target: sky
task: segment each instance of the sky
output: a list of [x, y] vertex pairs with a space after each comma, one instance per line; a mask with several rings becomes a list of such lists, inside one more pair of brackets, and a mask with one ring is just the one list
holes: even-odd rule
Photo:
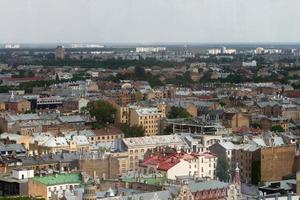
[[290, 42], [300, 42], [300, 17], [299, 12], [300, 0], [0, 0], [0, 43], [121, 43], [142, 43], [146, 44], [157, 43], [247, 43]]

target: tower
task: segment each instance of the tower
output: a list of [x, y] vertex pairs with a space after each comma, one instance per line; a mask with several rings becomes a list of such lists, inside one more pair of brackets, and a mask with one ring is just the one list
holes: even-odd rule
[[234, 186], [235, 185], [237, 192], [238, 197], [240, 194], [241, 196], [241, 181], [240, 174], [240, 170], [238, 166], [238, 164], [237, 162], [235, 172], [233, 182]]
[[14, 95], [14, 91], [12, 89], [10, 99], [13, 100], [15, 96]]
[[58, 46], [55, 50], [55, 59], [58, 60], [63, 60], [65, 57], [65, 50], [63, 46]]

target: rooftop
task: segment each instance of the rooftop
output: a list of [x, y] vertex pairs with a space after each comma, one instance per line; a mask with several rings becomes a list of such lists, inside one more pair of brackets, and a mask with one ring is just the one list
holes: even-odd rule
[[81, 183], [81, 179], [80, 174], [76, 174], [72, 173], [74, 174], [62, 174], [50, 175], [39, 177], [34, 177], [33, 180], [47, 186], [57, 185], [66, 184], [71, 184], [76, 183], [80, 184]]
[[158, 108], [140, 108], [136, 110], [136, 111], [139, 116], [148, 115], [155, 115], [159, 113], [159, 112]]
[[141, 146], [143, 147], [149, 145], [153, 145], [157, 146], [162, 145], [170, 145], [174, 144], [183, 146], [185, 144], [180, 138], [178, 135], [162, 135], [160, 136], [150, 136], [140, 137], [128, 138], [124, 138], [123, 141], [127, 147], [131, 148], [134, 147]]

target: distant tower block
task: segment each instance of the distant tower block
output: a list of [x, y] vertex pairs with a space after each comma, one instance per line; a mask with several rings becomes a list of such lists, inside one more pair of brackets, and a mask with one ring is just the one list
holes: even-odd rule
[[63, 60], [65, 57], [65, 50], [63, 46], [58, 46], [55, 50], [55, 59], [58, 60]]

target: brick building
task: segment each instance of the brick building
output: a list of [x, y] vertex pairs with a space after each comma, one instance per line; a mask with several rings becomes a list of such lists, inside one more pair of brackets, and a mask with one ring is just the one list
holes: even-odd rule
[[78, 170], [83, 171], [88, 174], [88, 175], [93, 177], [95, 175], [99, 177], [100, 178], [116, 178], [120, 175], [120, 171], [119, 162], [118, 158], [117, 158], [110, 156], [106, 157], [108, 158], [103, 158], [97, 157], [95, 154], [95, 156], [89, 159], [80, 159], [76, 162], [78, 162]]
[[284, 145], [286, 146], [270, 147], [258, 149], [253, 156], [252, 181], [253, 183], [274, 181], [281, 180], [284, 176], [292, 175], [294, 171], [295, 151], [295, 145]]
[[282, 107], [279, 103], [271, 101], [269, 102], [261, 102], [257, 103], [258, 107], [260, 110], [261, 114], [268, 116], [266, 117], [270, 117], [272, 116], [277, 117], [282, 115]]
[[239, 128], [243, 128], [244, 127], [249, 128], [249, 118], [246, 114], [238, 112], [225, 112], [223, 115], [223, 123], [226, 128], [230, 128], [233, 130], [231, 131], [235, 131]]

